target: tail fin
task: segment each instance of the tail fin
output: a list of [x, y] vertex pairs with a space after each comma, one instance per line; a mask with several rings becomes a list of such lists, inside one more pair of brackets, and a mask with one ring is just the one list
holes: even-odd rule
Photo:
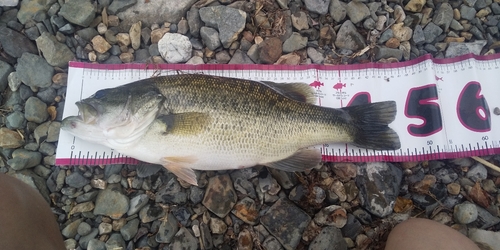
[[399, 137], [395, 131], [388, 127], [388, 125], [395, 120], [396, 112], [397, 114], [396, 102], [392, 101], [386, 101], [384, 102], [380, 102], [349, 107], [341, 108], [350, 115], [353, 120], [353, 122], [359, 129], [355, 136], [353, 144], [360, 147], [378, 150], [395, 150], [401, 148]]

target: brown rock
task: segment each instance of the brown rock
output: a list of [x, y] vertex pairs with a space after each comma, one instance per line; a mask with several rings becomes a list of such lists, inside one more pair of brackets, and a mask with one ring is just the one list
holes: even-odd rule
[[410, 169], [415, 167], [420, 163], [416, 161], [414, 162], [402, 162], [401, 165], [403, 169]]
[[135, 50], [139, 49], [141, 42], [141, 21], [138, 22], [133, 24], [132, 23], [131, 29], [130, 27], [129, 33], [131, 44], [133, 49]]
[[483, 190], [479, 182], [475, 182], [477, 183], [470, 189], [468, 193], [471, 199], [476, 203], [481, 206], [485, 208], [488, 208], [492, 199], [487, 192]]
[[260, 47], [259, 58], [260, 62], [266, 64], [272, 64], [276, 62], [280, 57], [282, 53], [282, 43], [280, 39], [275, 37], [274, 37], [267, 39], [258, 46]]
[[21, 135], [17, 132], [4, 127], [0, 128], [0, 147], [3, 148], [18, 148], [24, 145], [24, 141]]
[[322, 209], [321, 211], [316, 214], [314, 218], [314, 222], [319, 225], [323, 225], [334, 226], [338, 228], [340, 228], [344, 227], [347, 222], [347, 213], [346, 209], [345, 209], [340, 206], [335, 205], [331, 205]]
[[301, 60], [300, 56], [294, 53], [290, 53], [280, 57], [275, 64], [278, 65], [299, 65], [299, 64]]
[[346, 190], [345, 189], [343, 183], [337, 180], [338, 181], [333, 182], [329, 189], [333, 192], [338, 196], [340, 201], [343, 202], [347, 200]]
[[237, 217], [243, 221], [251, 225], [255, 225], [257, 223], [259, 216], [259, 210], [258, 210], [254, 200], [248, 197], [245, 197], [236, 204], [231, 212]]
[[96, 51], [102, 54], [108, 51], [111, 47], [111, 46], [102, 36], [98, 35], [93, 38], [91, 42], [94, 49]]
[[152, 30], [151, 35], [151, 43], [153, 44], [158, 43], [158, 42], [163, 36], [163, 35], [169, 31], [169, 29], [165, 28], [160, 28], [162, 29], [158, 29]]
[[352, 180], [344, 184], [345, 191], [347, 200], [345, 201], [349, 202], [353, 201], [358, 195], [359, 194], [359, 190], [354, 181], [355, 180]]
[[400, 42], [397, 38], [393, 37], [389, 39], [385, 44], [386, 46], [390, 48], [394, 48], [394, 49], [399, 47], [400, 43]]
[[227, 175], [218, 175], [210, 178], [202, 203], [205, 207], [215, 214], [221, 218], [224, 218], [231, 210], [236, 203], [237, 197], [231, 178]]
[[468, 40], [472, 39], [473, 36], [472, 33], [468, 32], [460, 32], [460, 35], [466, 39]]
[[55, 87], [54, 85], [59, 86], [55, 88], [61, 87], [67, 85], [67, 81], [68, 75], [67, 73], [56, 73], [52, 78], [53, 86]]
[[432, 175], [425, 175], [423, 180], [419, 182], [416, 183], [413, 188], [417, 192], [425, 194], [429, 192], [429, 190], [436, 182], [437, 181], [436, 176]]
[[252, 235], [248, 229], [244, 229], [239, 233], [238, 238], [238, 244], [237, 249], [240, 250], [252, 250], [253, 248], [253, 242]]
[[413, 32], [413, 31], [411, 28], [404, 26], [404, 23], [395, 23], [391, 28], [393, 32], [393, 36], [402, 42], [403, 41], [407, 41], [411, 39]]
[[460, 188], [461, 190], [460, 184], [456, 183], [451, 183], [447, 185], [447, 190], [449, 194], [454, 195], [458, 195], [460, 192]]
[[119, 46], [129, 46], [131, 42], [130, 37], [131, 36], [127, 33], [117, 33], [116, 36], [117, 42]]
[[211, 218], [209, 223], [210, 229], [210, 231], [214, 234], [223, 234], [225, 233], [227, 229], [227, 225], [221, 219], [214, 217], [215, 218]]
[[329, 25], [324, 25], [320, 30], [319, 41], [319, 46], [331, 45], [336, 38], [336, 34], [334, 29]]
[[118, 17], [114, 15], [110, 15], [109, 17], [108, 15], [108, 26], [113, 27], [119, 26], [120, 22]]
[[125, 63], [129, 63], [133, 61], [134, 61], [134, 55], [132, 53], [126, 52], [125, 53], [121, 53], [119, 57], [122, 62]]
[[69, 214], [70, 215], [77, 213], [89, 212], [93, 210], [94, 208], [94, 203], [91, 201], [87, 202], [86, 202], [75, 205], [71, 210]]
[[336, 176], [338, 176], [341, 180], [346, 181], [356, 177], [357, 173], [357, 166], [353, 163], [335, 163], [333, 166], [333, 170]]
[[465, 41], [465, 37], [446, 37], [444, 41], [444, 42], [448, 43], [453, 42], [463, 42]]
[[453, 8], [453, 17], [455, 20], [459, 20], [461, 19], [461, 15], [459, 9], [455, 8], [454, 10]]
[[426, 2], [426, 0], [410, 0], [404, 8], [405, 10], [413, 12], [421, 12], [422, 9]]

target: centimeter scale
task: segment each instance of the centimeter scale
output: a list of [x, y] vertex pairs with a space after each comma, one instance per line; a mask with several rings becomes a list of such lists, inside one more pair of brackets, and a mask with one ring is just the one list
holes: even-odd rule
[[[361, 162], [374, 161], [415, 161], [500, 154], [500, 96], [500, 54], [485, 56], [477, 56], [469, 54], [451, 59], [434, 59], [428, 55], [407, 62], [387, 64], [374, 63], [355, 65], [302, 65], [298, 66], [276, 65], [195, 65], [164, 64], [160, 65], [132, 64], [109, 65], [74, 62], [70, 63], [67, 92], [63, 116], [77, 115], [78, 111], [75, 102], [87, 97], [101, 89], [114, 87], [153, 76], [188, 73], [196, 73], [264, 81], [270, 81], [286, 83], [295, 82], [303, 82], [309, 84], [314, 91], [317, 98], [317, 105], [337, 108], [366, 103], [390, 100], [396, 101], [398, 110], [396, 120], [389, 126], [398, 132], [401, 141], [402, 149], [391, 151], [381, 151], [364, 149], [347, 144], [327, 144], [314, 146], [322, 151], [324, 161], [340, 162], [345, 161]], [[90, 165], [126, 163], [132, 164], [138, 162], [109, 148], [83, 141], [61, 130], [56, 157], [56, 165]]]

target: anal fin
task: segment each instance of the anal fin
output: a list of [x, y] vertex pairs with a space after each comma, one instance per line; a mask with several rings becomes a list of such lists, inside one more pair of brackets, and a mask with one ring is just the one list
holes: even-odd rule
[[279, 161], [261, 164], [273, 168], [285, 171], [292, 172], [300, 172], [305, 170], [310, 169], [318, 165], [321, 161], [322, 157], [320, 151], [316, 149], [301, 149], [291, 156], [287, 158], [283, 159]]
[[186, 157], [168, 157], [162, 158], [163, 166], [164, 167], [175, 175], [179, 178], [194, 186], [198, 186], [197, 181], [197, 177], [193, 169], [190, 168], [188, 164], [193, 163], [197, 160], [194, 156], [188, 156]]

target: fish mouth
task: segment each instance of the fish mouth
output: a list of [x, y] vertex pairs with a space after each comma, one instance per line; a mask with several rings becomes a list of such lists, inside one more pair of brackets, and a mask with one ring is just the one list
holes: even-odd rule
[[98, 112], [96, 108], [91, 104], [89, 103], [84, 100], [75, 103], [79, 110], [79, 114], [78, 119], [79, 117], [81, 121], [86, 124], [92, 124], [96, 122], [98, 117]]

